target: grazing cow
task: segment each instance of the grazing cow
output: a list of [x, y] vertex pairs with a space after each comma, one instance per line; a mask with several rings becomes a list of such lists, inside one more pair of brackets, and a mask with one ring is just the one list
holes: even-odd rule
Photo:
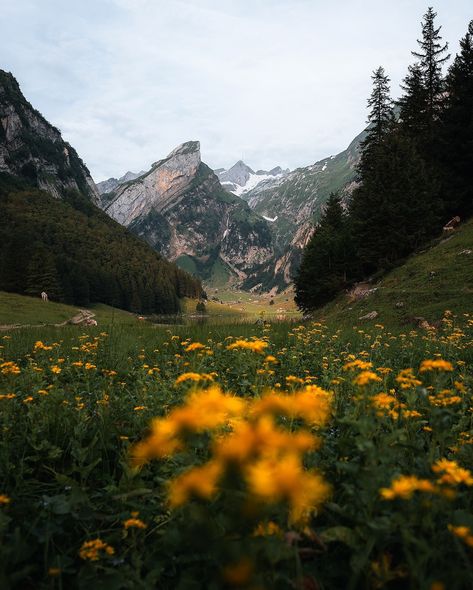
[[459, 225], [461, 220], [459, 216], [456, 216], [450, 220], [443, 228], [443, 231], [448, 233], [454, 231], [457, 226]]
[[43, 291], [42, 293], [41, 291], [41, 295], [42, 301], [48, 302], [46, 301], [48, 301], [48, 297], [47, 293]]

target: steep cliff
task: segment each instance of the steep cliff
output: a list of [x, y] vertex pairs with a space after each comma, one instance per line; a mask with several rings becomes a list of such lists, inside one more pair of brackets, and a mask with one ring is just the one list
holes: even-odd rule
[[72, 147], [62, 139], [60, 131], [49, 123], [24, 97], [13, 74], [0, 70], [0, 171], [22, 178], [58, 198], [62, 198], [67, 190], [77, 190], [88, 197], [95, 203], [99, 203], [99, 194], [87, 168]]
[[168, 157], [155, 163], [147, 173], [118, 187], [115, 193], [106, 195], [102, 202], [102, 208], [113, 218], [147, 241], [156, 250], [202, 278], [213, 281], [244, 280], [258, 267], [273, 258], [275, 253], [268, 223], [251, 209], [245, 201], [225, 191], [213, 171], [201, 161], [200, 144], [196, 140], [181, 145], [171, 152]]

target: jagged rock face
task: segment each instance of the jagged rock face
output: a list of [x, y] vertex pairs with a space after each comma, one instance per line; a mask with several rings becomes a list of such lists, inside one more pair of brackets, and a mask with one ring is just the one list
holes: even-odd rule
[[240, 160], [228, 170], [224, 171], [219, 174], [219, 178], [222, 183], [226, 182], [243, 186], [246, 184], [249, 179], [251, 174], [254, 174], [254, 171], [242, 161]]
[[256, 267], [270, 260], [274, 255], [271, 232], [266, 221], [252, 211], [244, 201], [224, 190], [215, 174], [201, 160], [199, 142], [188, 142], [178, 147], [166, 158], [154, 164], [149, 172], [119, 187], [109, 202], [103, 204], [105, 211], [116, 220], [144, 239], [155, 249], [172, 260], [191, 262], [195, 271], [204, 278], [210, 279], [216, 264], [223, 265], [228, 275], [234, 279], [243, 280]]
[[297, 169], [283, 176], [267, 179], [245, 194], [244, 198], [248, 201], [251, 208], [266, 218], [274, 219], [271, 225], [280, 248], [284, 250], [290, 245], [302, 248], [305, 244], [307, 232], [303, 229], [308, 223], [312, 224], [316, 223], [331, 192], [341, 192], [342, 198], [348, 196], [355, 186], [356, 168], [359, 160], [360, 144], [365, 135], [364, 131], [352, 141], [348, 148], [339, 154], [321, 160], [310, 166]]
[[264, 180], [242, 195], [253, 210], [269, 221], [274, 238], [276, 255], [273, 259], [248, 276], [243, 286], [248, 289], [261, 288], [265, 290], [275, 287], [283, 289], [290, 283], [297, 270], [302, 254], [303, 249], [307, 244], [315, 226], [331, 193], [338, 191], [342, 198], [342, 203], [346, 204], [356, 185], [356, 167], [359, 161], [361, 140], [366, 136], [364, 131], [353, 140], [347, 149], [337, 155], [323, 159], [310, 166], [272, 177], [268, 173]]
[[99, 194], [87, 168], [72, 147], [62, 139], [60, 131], [49, 123], [24, 97], [16, 80], [11, 73], [0, 70], [0, 171], [24, 178], [58, 198], [62, 198], [66, 190], [76, 190], [86, 195], [95, 203], [99, 203]]

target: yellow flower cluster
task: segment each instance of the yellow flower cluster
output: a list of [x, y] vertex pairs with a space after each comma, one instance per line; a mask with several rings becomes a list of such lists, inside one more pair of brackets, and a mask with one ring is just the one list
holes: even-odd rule
[[195, 496], [209, 500], [219, 491], [219, 485], [227, 471], [238, 472], [245, 483], [249, 494], [256, 500], [266, 503], [288, 502], [289, 508], [290, 523], [301, 523], [329, 497], [330, 487], [317, 472], [305, 470], [302, 459], [304, 453], [319, 448], [320, 439], [304, 428], [292, 432], [277, 425], [276, 417], [282, 415], [301, 420], [313, 426], [322, 426], [328, 420], [331, 410], [331, 394], [314, 385], [307, 385], [303, 390], [290, 394], [270, 392], [261, 399], [245, 400], [225, 393], [217, 386], [191, 393], [183, 406], [175, 409], [165, 418], [153, 420], [151, 436], [133, 446], [131, 454], [134, 465], [141, 465], [154, 458], [162, 458], [184, 449], [186, 434], [212, 431], [211, 458], [205, 465], [193, 467], [171, 481], [168, 490], [169, 505], [175, 508], [189, 501]]
[[459, 466], [457, 462], [445, 459], [440, 459], [432, 466], [432, 470], [439, 475], [439, 482], [442, 484], [446, 484], [456, 486], [460, 484], [464, 484], [468, 486], [473, 486], [473, 477], [470, 471]]
[[20, 367], [14, 362], [12, 361], [7, 361], [0, 364], [0, 372], [4, 375], [16, 375], [21, 373]]
[[397, 377], [396, 376], [396, 380], [400, 385], [401, 389], [410, 389], [422, 385], [422, 382], [415, 376], [412, 368], [406, 368], [408, 369], [401, 370]]
[[142, 520], [138, 518], [139, 512], [133, 511], [131, 514], [131, 518], [128, 519], [123, 522], [123, 526], [126, 531], [130, 528], [146, 529], [147, 528], [147, 524], [142, 521]]
[[114, 548], [103, 541], [99, 537], [90, 541], [87, 541], [83, 543], [79, 551], [79, 555], [82, 559], [92, 561], [98, 561], [101, 557], [106, 556], [112, 556], [115, 552]]
[[433, 370], [450, 372], [454, 370], [453, 366], [450, 362], [440, 359], [431, 359], [422, 361], [420, 368], [420, 372], [435, 371]]
[[268, 347], [268, 342], [261, 340], [238, 340], [225, 347], [229, 350], [240, 349], [249, 350], [260, 354], [264, 354], [264, 349]]
[[203, 373], [188, 372], [180, 375], [175, 382], [175, 386], [186, 381], [191, 381], [195, 382], [200, 381], [213, 381], [213, 375], [209, 374]]
[[473, 548], [473, 533], [471, 529], [466, 526], [456, 526], [449, 524], [448, 528], [453, 534], [464, 541], [468, 546]]
[[11, 501], [11, 500], [8, 496], [4, 494], [0, 494], [0, 505], [8, 505]]
[[381, 497], [386, 500], [392, 500], [398, 498], [405, 500], [410, 499], [416, 491], [425, 492], [435, 492], [436, 490], [435, 486], [427, 479], [420, 479], [413, 475], [412, 476], [402, 475], [392, 481], [390, 488], [381, 488], [380, 493]]
[[49, 351], [53, 349], [53, 346], [50, 346], [46, 345], [41, 341], [36, 341], [34, 345], [34, 351], [42, 350]]

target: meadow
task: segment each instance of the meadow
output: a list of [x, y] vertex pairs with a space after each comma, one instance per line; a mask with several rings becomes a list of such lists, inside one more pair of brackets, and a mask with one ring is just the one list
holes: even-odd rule
[[118, 324], [93, 328], [31, 328], [0, 333], [0, 589], [217, 589], [222, 588], [275, 589], [366, 589], [459, 590], [473, 587], [473, 448], [472, 399], [473, 315], [446, 313], [439, 325], [428, 330], [391, 330], [381, 324], [340, 329], [322, 322], [209, 325], [164, 327]]

